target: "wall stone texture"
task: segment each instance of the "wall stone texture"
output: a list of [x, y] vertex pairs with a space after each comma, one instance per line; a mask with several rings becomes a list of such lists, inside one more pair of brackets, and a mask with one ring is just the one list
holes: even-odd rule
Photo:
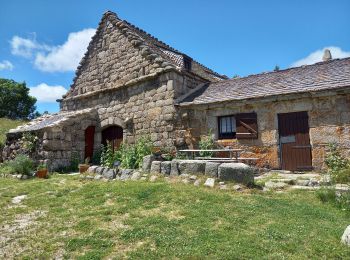
[[218, 139], [218, 116], [231, 115], [239, 113], [245, 113], [256, 112], [258, 124], [258, 139], [243, 139], [217, 140], [220, 145], [244, 149], [242, 157], [258, 157], [257, 166], [271, 168], [280, 168], [279, 144], [278, 121], [277, 117], [278, 113], [285, 113], [307, 111], [309, 119], [309, 128], [310, 142], [312, 146], [312, 162], [313, 166], [317, 171], [325, 168], [324, 160], [328, 150], [328, 144], [332, 143], [336, 143], [344, 156], [350, 157], [350, 95], [346, 94], [338, 94], [329, 92], [327, 96], [313, 97], [293, 97], [287, 100], [274, 100], [264, 99], [248, 101], [244, 103], [232, 101], [220, 104], [214, 104], [187, 108], [188, 126], [189, 137], [186, 139], [190, 147], [196, 147], [201, 135], [207, 135], [210, 129], [211, 129], [215, 139]]

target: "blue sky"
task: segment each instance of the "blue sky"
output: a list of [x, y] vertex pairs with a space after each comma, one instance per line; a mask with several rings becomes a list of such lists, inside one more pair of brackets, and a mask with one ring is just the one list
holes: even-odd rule
[[0, 11], [0, 77], [13, 79], [20, 82], [25, 81], [31, 89], [31, 93], [39, 99], [37, 106], [39, 111], [57, 112], [59, 106], [53, 101], [69, 88], [73, 78], [75, 68], [103, 14], [107, 9], [116, 12], [120, 18], [127, 20], [214, 70], [230, 77], [236, 74], [242, 76], [272, 70], [278, 64], [281, 69], [304, 64], [310, 64], [320, 60], [324, 48], [330, 47], [334, 58], [350, 56], [350, 1], [333, 0], [283, 1], [264, 0], [230, 1], [186, 0], [168, 1], [152, 0], [144, 1], [124, 0], [72, 1], [34, 0], [28, 1], [10, 0], [1, 0]]

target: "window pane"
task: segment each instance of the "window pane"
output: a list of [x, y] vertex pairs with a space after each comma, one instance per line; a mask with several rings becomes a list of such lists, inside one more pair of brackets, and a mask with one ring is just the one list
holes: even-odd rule
[[235, 134], [236, 130], [236, 121], [235, 117], [231, 117], [232, 119], [231, 123], [232, 127], [232, 132], [234, 132]]
[[221, 133], [226, 133], [227, 130], [226, 125], [226, 118], [224, 117], [222, 118], [221, 119]]

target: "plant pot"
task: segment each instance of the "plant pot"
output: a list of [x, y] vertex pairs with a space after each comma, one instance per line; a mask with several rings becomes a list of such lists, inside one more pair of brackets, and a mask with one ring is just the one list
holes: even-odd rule
[[87, 171], [90, 166], [91, 165], [85, 164], [79, 164], [79, 173], [83, 173]]
[[36, 177], [41, 178], [47, 178], [48, 169], [40, 169], [42, 170], [37, 170], [36, 175]]

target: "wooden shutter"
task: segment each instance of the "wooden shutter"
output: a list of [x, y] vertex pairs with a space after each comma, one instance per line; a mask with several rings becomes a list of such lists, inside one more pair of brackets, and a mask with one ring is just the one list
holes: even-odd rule
[[239, 139], [256, 139], [258, 138], [258, 134], [257, 117], [256, 113], [242, 113], [236, 115], [236, 138]]

